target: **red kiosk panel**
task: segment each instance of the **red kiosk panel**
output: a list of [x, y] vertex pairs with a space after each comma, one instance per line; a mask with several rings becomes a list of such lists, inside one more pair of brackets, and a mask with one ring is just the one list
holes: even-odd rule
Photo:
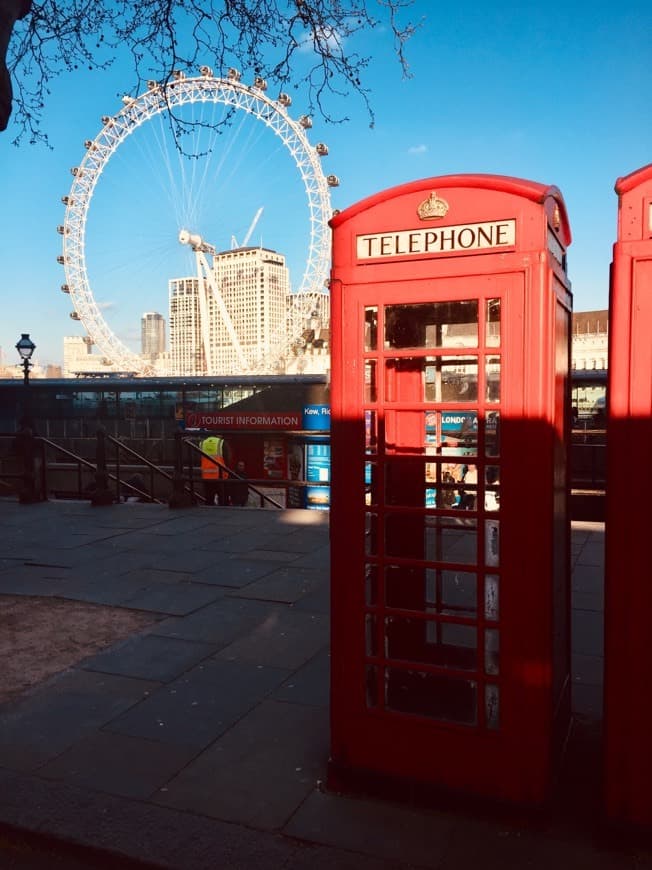
[[[605, 752], [605, 810], [612, 821], [648, 827], [652, 824], [652, 802], [650, 798], [652, 763], [649, 742], [652, 725], [652, 702], [646, 688], [652, 662], [649, 636], [652, 611], [652, 576], [649, 545], [652, 516], [649, 499], [652, 482], [652, 342], [650, 335], [652, 320], [652, 163], [616, 181], [615, 188], [619, 198], [618, 234], [613, 253], [609, 317], [609, 341], [605, 606], [605, 676], [604, 699]], [[631, 511], [625, 508], [639, 492], [644, 494]]]
[[566, 733], [569, 711], [569, 530], [567, 518], [565, 431], [571, 303], [564, 256], [570, 237], [562, 196], [556, 188], [506, 177], [471, 175], [426, 179], [383, 192], [333, 217], [332, 320], [332, 492], [331, 537], [332, 605], [331, 782], [339, 787], [363, 775], [397, 778], [528, 803], [541, 802], [549, 791], [556, 753]]

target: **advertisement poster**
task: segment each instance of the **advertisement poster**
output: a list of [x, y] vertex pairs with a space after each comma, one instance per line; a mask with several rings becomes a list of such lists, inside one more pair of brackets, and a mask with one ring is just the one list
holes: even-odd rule
[[285, 457], [284, 444], [282, 439], [265, 439], [263, 449], [263, 457], [264, 477], [271, 479], [285, 479]]
[[[318, 482], [326, 484], [330, 482], [330, 469], [331, 465], [330, 444], [309, 444], [307, 448], [307, 466], [306, 479], [310, 482]], [[330, 505], [330, 486], [313, 486], [306, 489], [306, 507], [314, 509], [328, 509]]]

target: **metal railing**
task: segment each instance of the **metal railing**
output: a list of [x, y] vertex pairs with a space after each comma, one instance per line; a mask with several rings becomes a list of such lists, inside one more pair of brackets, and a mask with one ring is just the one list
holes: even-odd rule
[[[0, 434], [0, 444], [10, 442], [12, 450], [0, 452], [0, 495], [17, 496], [22, 503], [32, 503], [52, 498], [73, 498], [90, 501], [92, 505], [102, 505], [125, 501], [132, 497], [142, 501], [168, 505], [172, 508], [206, 504], [206, 499], [202, 491], [201, 458], [222, 466], [227, 476], [224, 482], [235, 481], [246, 483], [248, 495], [254, 496], [258, 506], [282, 510], [286, 507], [263, 488], [269, 481], [246, 478], [202, 451], [200, 447], [181, 432], [175, 434], [174, 464], [171, 468], [159, 466], [100, 427], [94, 440], [95, 461], [79, 455], [49, 438], [35, 435], [30, 431]], [[281, 480], [273, 482], [283, 489], [302, 484], [292, 481]]]

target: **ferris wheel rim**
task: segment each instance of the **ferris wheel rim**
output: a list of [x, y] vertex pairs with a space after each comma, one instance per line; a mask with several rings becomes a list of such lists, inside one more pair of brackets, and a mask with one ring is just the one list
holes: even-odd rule
[[[66, 282], [62, 287], [71, 297], [76, 318], [82, 322], [87, 333], [102, 353], [121, 368], [139, 374], [150, 374], [153, 366], [128, 348], [109, 327], [94, 298], [86, 267], [85, 241], [88, 212], [96, 185], [110, 159], [125, 139], [148, 120], [164, 112], [190, 103], [211, 102], [242, 110], [260, 122], [280, 138], [300, 174], [308, 201], [310, 238], [306, 263], [300, 287], [292, 297], [302, 303], [293, 305], [295, 315], [325, 291], [329, 272], [330, 254], [330, 228], [328, 222], [331, 216], [329, 183], [321, 168], [319, 146], [312, 146], [305, 133], [306, 115], [295, 121], [289, 114], [283, 101], [269, 98], [262, 87], [245, 85], [237, 78], [207, 75], [203, 73], [197, 77], [181, 77], [164, 85], [150, 82], [146, 91], [134, 98], [124, 97], [122, 109], [114, 115], [102, 117], [102, 128], [95, 138], [85, 142], [86, 152], [79, 166], [72, 169], [73, 181], [68, 195], [63, 198], [66, 208], [63, 226], [58, 228], [63, 235], [63, 256], [58, 259], [64, 267]], [[297, 336], [288, 334], [283, 354], [291, 347]]]

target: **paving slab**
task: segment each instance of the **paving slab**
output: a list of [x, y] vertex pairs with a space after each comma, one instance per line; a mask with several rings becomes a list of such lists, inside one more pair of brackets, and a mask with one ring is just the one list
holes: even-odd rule
[[155, 572], [159, 574], [167, 574], [166, 578], [144, 586], [143, 582], [147, 583], [149, 578], [136, 571], [124, 576], [131, 580], [137, 591], [124, 597], [120, 603], [126, 607], [146, 610], [169, 615], [187, 615], [224, 596], [225, 592], [223, 589], [192, 583], [188, 575], [181, 575], [182, 578], [188, 576], [188, 579], [176, 579], [179, 575], [173, 575], [169, 572]]
[[169, 683], [209, 656], [216, 650], [213, 645], [152, 634], [141, 634], [114, 645], [109, 649], [84, 660], [80, 665], [86, 670], [125, 676], [163, 683]]
[[204, 748], [213, 742], [244, 715], [273, 692], [289, 676], [286, 670], [237, 662], [229, 663], [209, 659], [191, 669], [172, 682], [152, 692], [149, 696], [107, 725], [105, 730], [177, 745]]
[[196, 754], [196, 748], [131, 737], [106, 731], [99, 731], [78, 742], [39, 769], [39, 776], [85, 787], [113, 795], [145, 800], [162, 787], [166, 781], [189, 763]]
[[269, 574], [278, 567], [275, 563], [267, 563], [222, 553], [214, 559], [209, 567], [192, 575], [195, 582], [212, 584], [229, 587], [240, 588], [248, 585], [259, 578]]
[[282, 828], [324, 775], [328, 754], [328, 716], [320, 709], [268, 701], [259, 705], [248, 715], [244, 717], [218, 741], [202, 753], [176, 777], [155, 800], [159, 803], [227, 821], [238, 822], [258, 829], [277, 830]]
[[272, 617], [273, 611], [268, 603], [241, 599], [226, 596], [185, 617], [169, 618], [157, 625], [156, 632], [158, 634], [217, 644], [225, 646]]
[[448, 849], [455, 822], [454, 817], [435, 810], [417, 810], [387, 801], [353, 798], [323, 792], [316, 788], [292, 817], [283, 832], [307, 841], [321, 843], [368, 854], [392, 862], [403, 862], [423, 868], [439, 868]]
[[215, 658], [222, 661], [242, 661], [275, 667], [293, 671], [301, 667], [304, 663], [329, 644], [329, 621], [325, 616], [297, 611], [287, 608], [279, 608], [270, 612], [269, 618], [262, 621], [253, 629], [223, 649]]
[[293, 704], [304, 704], [328, 709], [330, 701], [330, 650], [327, 648], [322, 650], [291, 675], [279, 688], [274, 694], [273, 699]]
[[34, 769], [62, 752], [131, 707], [159, 685], [153, 682], [114, 675], [71, 670], [49, 680], [35, 691], [0, 707], [2, 726], [0, 730], [0, 766], [18, 770]]
[[283, 603], [294, 603], [321, 587], [330, 587], [329, 573], [323, 569], [319, 570], [311, 568], [297, 567], [294, 563], [276, 568], [272, 571], [265, 574], [263, 579], [251, 583], [239, 593], [240, 597], [247, 597]]

